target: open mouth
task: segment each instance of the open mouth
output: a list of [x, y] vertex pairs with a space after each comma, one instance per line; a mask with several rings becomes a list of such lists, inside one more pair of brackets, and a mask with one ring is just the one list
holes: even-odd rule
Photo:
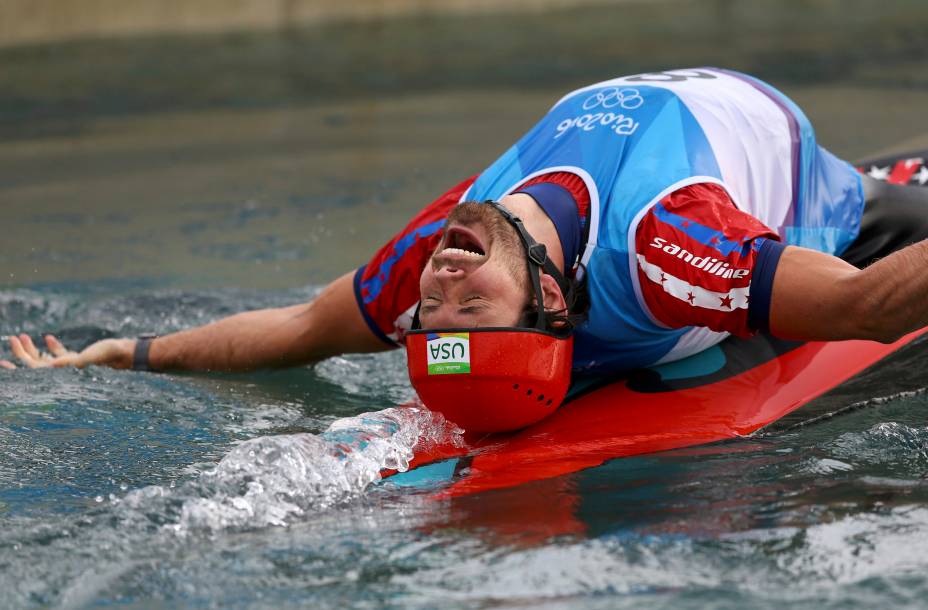
[[476, 259], [483, 258], [486, 254], [486, 250], [480, 238], [472, 231], [464, 227], [457, 226], [446, 229], [445, 244], [442, 250], [442, 254], [460, 255], [470, 257]]

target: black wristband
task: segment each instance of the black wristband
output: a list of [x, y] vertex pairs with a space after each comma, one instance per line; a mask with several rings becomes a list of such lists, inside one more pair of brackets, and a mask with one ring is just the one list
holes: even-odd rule
[[142, 371], [151, 371], [149, 360], [149, 353], [152, 342], [158, 337], [155, 335], [143, 335], [138, 338], [135, 347], [133, 355], [132, 369]]

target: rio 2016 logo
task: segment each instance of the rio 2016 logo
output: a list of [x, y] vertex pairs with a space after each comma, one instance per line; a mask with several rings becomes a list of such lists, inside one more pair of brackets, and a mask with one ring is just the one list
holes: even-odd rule
[[605, 127], [621, 136], [627, 136], [633, 134], [640, 124], [632, 118], [622, 114], [621, 110], [630, 111], [641, 107], [644, 103], [644, 99], [637, 89], [631, 88], [607, 87], [596, 91], [587, 97], [582, 104], [582, 109], [586, 111], [595, 111], [563, 120], [557, 125], [554, 139], [559, 138], [572, 129], [577, 129], [586, 132], [592, 131], [598, 127]]

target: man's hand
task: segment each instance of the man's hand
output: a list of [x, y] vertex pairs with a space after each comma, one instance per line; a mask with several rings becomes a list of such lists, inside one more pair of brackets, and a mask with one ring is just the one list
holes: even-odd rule
[[[135, 339], [107, 339], [94, 343], [80, 353], [68, 350], [58, 339], [51, 335], [45, 335], [45, 341], [49, 352], [40, 352], [27, 334], [9, 337], [9, 343], [14, 356], [27, 368], [67, 367], [71, 366], [82, 368], [91, 365], [102, 365], [120, 369], [131, 368]], [[7, 360], [0, 360], [0, 368], [15, 369], [16, 365]]]

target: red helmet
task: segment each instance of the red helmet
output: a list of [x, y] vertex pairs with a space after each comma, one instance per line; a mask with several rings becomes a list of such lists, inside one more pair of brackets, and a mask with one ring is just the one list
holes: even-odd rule
[[495, 207], [517, 231], [526, 249], [529, 271], [538, 306], [535, 327], [428, 329], [418, 329], [418, 310], [411, 330], [406, 336], [407, 357], [410, 380], [423, 403], [431, 410], [437, 411], [469, 432], [490, 433], [520, 429], [541, 420], [558, 408], [566, 395], [570, 382], [573, 340], [569, 330], [554, 332], [547, 330], [540, 278], [541, 269], [554, 277], [564, 294], [568, 294], [568, 282], [547, 256], [544, 244], [536, 243], [519, 220], [498, 202], [485, 202]]
[[424, 330], [411, 331], [406, 337], [407, 358], [411, 382], [425, 405], [437, 411], [469, 432], [487, 433], [515, 430], [539, 421], [556, 410], [565, 397], [570, 381], [572, 349], [572, 338], [534, 329], [506, 328], [482, 328], [438, 331]]

